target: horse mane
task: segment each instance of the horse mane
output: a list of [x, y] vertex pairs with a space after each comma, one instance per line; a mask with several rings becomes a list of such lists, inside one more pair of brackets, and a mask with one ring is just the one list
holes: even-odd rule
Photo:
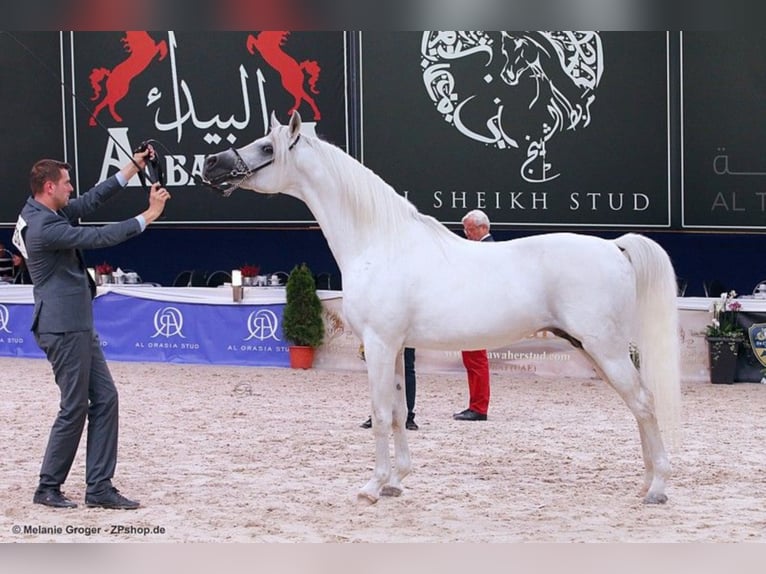
[[[433, 217], [420, 213], [413, 204], [395, 191], [393, 187], [366, 166], [335, 145], [316, 136], [301, 134], [301, 145], [309, 145], [319, 156], [318, 161], [329, 175], [335, 185], [334, 189], [323, 190], [323, 193], [332, 193], [342, 195], [351, 207], [351, 216], [344, 221], [342, 225], [347, 225], [349, 233], [353, 228], [357, 234], [361, 231], [365, 236], [378, 237], [383, 234], [390, 238], [393, 245], [405, 227], [414, 223], [422, 225], [437, 237], [444, 239], [458, 237]], [[281, 145], [275, 152], [280, 165], [285, 166], [288, 160], [287, 146]]]

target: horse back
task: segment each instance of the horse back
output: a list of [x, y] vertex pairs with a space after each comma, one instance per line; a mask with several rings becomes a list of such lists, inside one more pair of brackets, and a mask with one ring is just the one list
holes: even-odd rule
[[589, 324], [594, 314], [620, 314], [635, 297], [634, 279], [629, 263], [612, 242], [598, 238], [573, 234], [557, 233], [491, 243], [469, 241], [458, 237], [444, 242], [415, 241], [388, 261], [372, 254], [362, 259], [368, 263], [355, 269], [348, 278], [344, 272], [344, 304], [357, 317], [362, 309], [365, 322], [386, 323], [386, 329], [402, 329], [406, 331], [408, 344], [444, 348], [472, 348], [493, 348], [546, 328], [568, 328], [572, 323]]

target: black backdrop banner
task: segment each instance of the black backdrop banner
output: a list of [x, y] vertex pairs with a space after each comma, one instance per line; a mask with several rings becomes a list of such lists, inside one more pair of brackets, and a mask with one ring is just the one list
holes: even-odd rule
[[[112, 139], [88, 114], [76, 113], [78, 189], [84, 190], [113, 172], [127, 160], [114, 139], [130, 150], [145, 139], [157, 139], [165, 148], [167, 187], [174, 196], [165, 211], [165, 223], [262, 223], [303, 224], [313, 222], [313, 217], [303, 203], [286, 196], [266, 197], [252, 192], [238, 191], [226, 199], [194, 184], [188, 172], [201, 174], [203, 156], [230, 147], [241, 147], [266, 133], [272, 110], [283, 123], [295, 105], [306, 122], [315, 124], [316, 133], [346, 149], [345, 44], [343, 32], [139, 32], [75, 33], [72, 43], [78, 94], [93, 101], [93, 114], [110, 132]], [[98, 212], [99, 220], [119, 220], [139, 212], [146, 199], [138, 186], [135, 194], [125, 194]]]
[[[262, 135], [272, 109], [283, 123], [296, 102], [305, 122], [314, 122], [317, 134], [353, 153], [425, 213], [455, 225], [469, 208], [481, 207], [496, 225], [510, 227], [762, 230], [766, 199], [766, 164], [758, 137], [766, 131], [766, 116], [761, 109], [766, 91], [766, 65], [760, 55], [766, 48], [766, 34], [759, 32], [375, 32], [0, 32], [0, 145], [1, 163], [0, 226], [12, 227], [29, 192], [27, 178], [32, 162], [43, 157], [65, 159], [74, 166], [73, 179], [82, 192], [127, 162], [126, 152], [147, 138], [161, 141], [172, 199], [161, 225], [289, 225], [306, 228], [316, 222], [300, 201], [239, 191], [226, 200], [194, 184], [180, 165], [197, 174], [205, 154], [243, 145]], [[133, 216], [145, 206], [144, 193], [135, 179], [129, 191], [99, 212], [95, 224]], [[90, 122], [94, 109], [100, 126]]]
[[763, 150], [766, 139], [766, 111], [763, 104], [766, 91], [766, 32], [682, 32], [681, 45], [683, 60], [682, 95], [683, 132], [682, 225], [688, 228], [729, 228], [734, 229], [763, 228], [766, 209], [766, 155]]
[[494, 225], [670, 227], [668, 37], [666, 33], [529, 32], [433, 31], [429, 32], [363, 32], [361, 41], [363, 161], [422, 211], [448, 223], [457, 223], [470, 208], [485, 209]]
[[61, 34], [56, 32], [13, 32], [12, 36], [6, 33], [0, 35], [0, 126], [2, 133], [0, 140], [0, 178], [3, 188], [0, 198], [0, 223], [15, 224], [18, 214], [30, 193], [28, 176], [33, 162], [40, 158], [66, 159], [64, 129], [66, 114], [62, 90], [63, 77], [62, 66]]
[[[238, 191], [226, 199], [194, 183], [189, 174], [201, 173], [203, 156], [231, 147], [240, 147], [265, 134], [272, 111], [284, 123], [295, 106], [318, 135], [348, 150], [346, 86], [346, 44], [344, 32], [128, 32], [21, 33], [3, 36], [0, 63], [3, 80], [0, 96], [3, 117], [2, 168], [3, 183], [13, 191], [1, 194], [0, 221], [7, 226], [14, 222], [28, 193], [27, 175], [33, 162], [42, 157], [65, 159], [72, 165], [76, 191], [83, 192], [115, 172], [128, 161], [128, 154], [144, 140], [155, 139], [164, 156], [167, 186], [173, 195], [161, 224], [312, 224], [315, 220], [303, 203], [287, 196], [267, 197], [252, 192]], [[98, 211], [92, 223], [115, 221], [134, 216], [146, 207], [146, 195], [136, 177], [125, 192]]]

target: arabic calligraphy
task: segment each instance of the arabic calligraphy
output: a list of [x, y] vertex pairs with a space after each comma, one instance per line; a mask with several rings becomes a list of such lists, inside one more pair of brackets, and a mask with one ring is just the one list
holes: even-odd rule
[[455, 108], [453, 121], [456, 127], [460, 132], [474, 140], [487, 144], [493, 144], [502, 149], [507, 144], [518, 149], [518, 143], [504, 132], [502, 126], [502, 118], [503, 106], [499, 106], [496, 115], [492, 116], [487, 120], [486, 125], [489, 135], [484, 135], [470, 129], [463, 121], [461, 115], [463, 107], [476, 97], [470, 96]]
[[[559, 177], [548, 154], [547, 144], [556, 134], [587, 127], [591, 119], [590, 109], [596, 98], [595, 93], [603, 73], [604, 61], [599, 32], [539, 32], [429, 31], [422, 34], [420, 67], [426, 92], [440, 114], [460, 133], [471, 140], [500, 149], [525, 149], [526, 156], [519, 170], [520, 176], [529, 183], [545, 183]], [[532, 94], [528, 105], [519, 105], [520, 94]], [[458, 60], [470, 57], [468, 61], [458, 64]]]
[[[175, 35], [171, 30], [168, 34], [168, 42], [171, 66], [173, 110], [172, 114], [172, 121], [164, 121], [160, 119], [162, 111], [158, 104], [154, 118], [155, 126], [158, 130], [167, 132], [175, 130], [178, 143], [182, 138], [184, 125], [189, 121], [199, 130], [207, 130], [213, 126], [222, 131], [231, 129], [244, 130], [250, 123], [251, 117], [250, 98], [248, 88], [248, 73], [243, 65], [239, 65], [239, 76], [243, 107], [243, 119], [237, 119], [233, 113], [228, 119], [222, 119], [219, 113], [209, 119], [200, 119], [197, 114], [191, 90], [186, 80], [179, 78], [176, 56], [177, 43]], [[147, 107], [161, 101], [163, 95], [160, 89], [155, 86], [149, 92], [147, 96]], [[263, 86], [264, 80], [262, 74], [257, 74], [259, 85], [259, 94], [263, 110], [266, 110], [265, 93]]]
[[716, 174], [720, 176], [727, 175], [750, 176], [766, 176], [766, 172], [762, 171], [734, 171], [729, 166], [729, 155], [725, 153], [726, 149], [725, 147], [720, 147], [716, 150], [720, 153], [713, 158], [713, 169]]
[[546, 140], [540, 137], [540, 140], [530, 143], [527, 150], [527, 159], [523, 164], [521, 170], [523, 176], [526, 181], [540, 183], [553, 180], [559, 177], [560, 173], [547, 175], [553, 165], [546, 161]]

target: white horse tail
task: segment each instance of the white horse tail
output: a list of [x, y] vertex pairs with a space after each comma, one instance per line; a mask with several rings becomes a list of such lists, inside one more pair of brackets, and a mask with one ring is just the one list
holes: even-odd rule
[[680, 444], [679, 432], [681, 403], [680, 381], [681, 371], [677, 300], [677, 284], [675, 271], [668, 255], [660, 245], [645, 236], [630, 233], [613, 240], [624, 251], [636, 273], [637, 306], [636, 315], [638, 330], [636, 343], [639, 353], [641, 384], [652, 392], [657, 420], [666, 441], [675, 446]]

